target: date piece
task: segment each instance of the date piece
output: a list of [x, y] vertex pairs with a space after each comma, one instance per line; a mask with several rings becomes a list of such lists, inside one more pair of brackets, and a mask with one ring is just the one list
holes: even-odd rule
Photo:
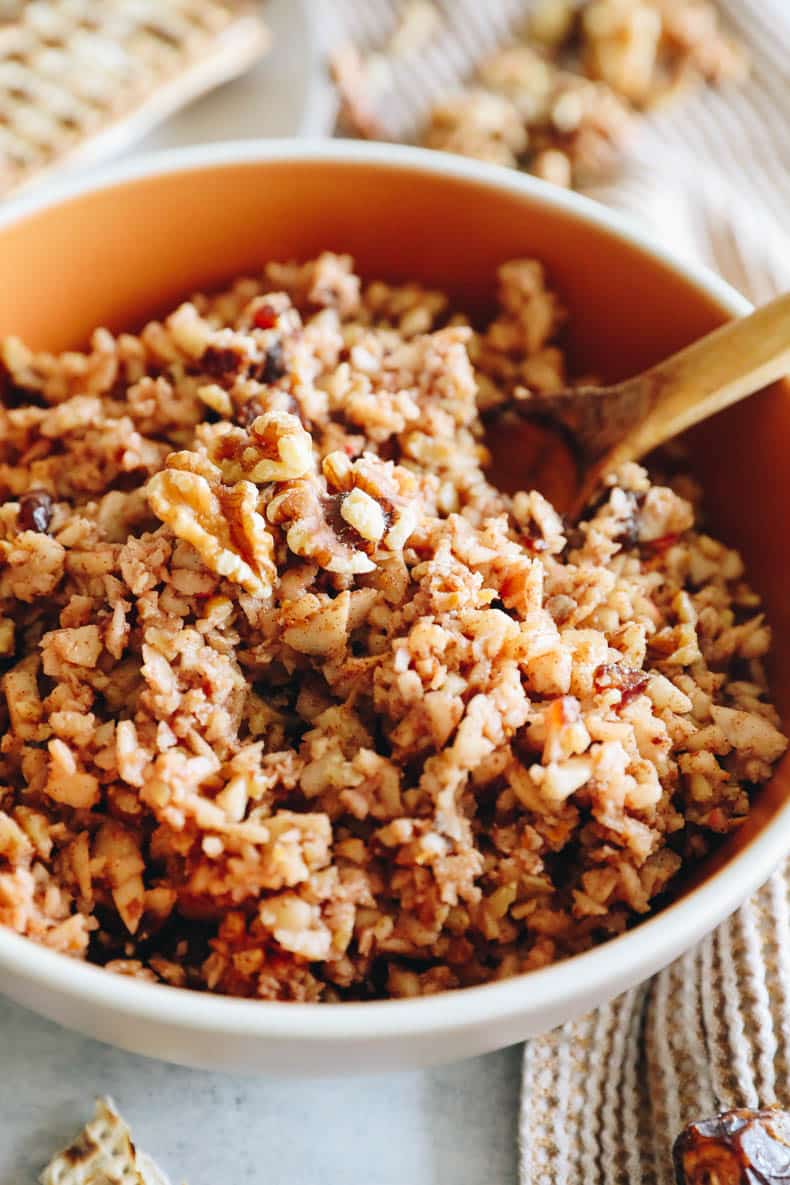
[[726, 1111], [713, 1118], [689, 1124], [674, 1143], [673, 1154], [678, 1185], [790, 1185], [790, 1114], [776, 1107], [758, 1110], [741, 1109]]

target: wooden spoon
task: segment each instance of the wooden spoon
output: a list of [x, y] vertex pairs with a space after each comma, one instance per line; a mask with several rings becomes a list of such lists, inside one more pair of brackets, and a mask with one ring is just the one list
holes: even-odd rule
[[[500, 410], [487, 428], [486, 441], [493, 456], [492, 477], [503, 488], [524, 488], [526, 473], [530, 487], [539, 489], [569, 518], [578, 518], [607, 475], [626, 462], [639, 459], [693, 425], [790, 373], [790, 292], [742, 318], [735, 319], [638, 376], [609, 387], [579, 387], [539, 395], [532, 393]], [[521, 477], [514, 483], [516, 465]]]

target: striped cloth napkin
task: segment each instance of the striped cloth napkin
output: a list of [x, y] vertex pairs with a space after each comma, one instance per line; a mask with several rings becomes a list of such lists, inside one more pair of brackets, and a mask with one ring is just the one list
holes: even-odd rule
[[[669, 1185], [673, 1180], [671, 1141], [687, 1122], [726, 1108], [790, 1101], [790, 865], [775, 874], [752, 900], [696, 948], [654, 979], [577, 1022], [528, 1043], [525, 1048], [519, 1130], [520, 1185]], [[714, 268], [757, 304], [790, 287], [790, 232], [784, 228], [790, 204], [790, 3], [786, 0], [719, 0], [731, 28], [749, 50], [753, 65], [749, 81], [739, 89], [697, 91], [647, 117], [615, 181], [591, 195], [637, 217], [684, 257], [692, 256]], [[529, 8], [529, 0], [445, 0], [439, 6], [448, 18], [441, 34], [421, 48], [398, 56], [382, 108], [392, 139], [413, 138], [430, 103], [471, 75], [479, 59], [513, 37]], [[398, 0], [322, 0], [327, 41], [353, 40], [362, 50], [381, 47], [397, 26]]]

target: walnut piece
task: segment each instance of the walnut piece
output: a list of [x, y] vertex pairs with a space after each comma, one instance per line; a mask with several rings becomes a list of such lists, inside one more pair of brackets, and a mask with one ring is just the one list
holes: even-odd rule
[[210, 456], [220, 469], [224, 481], [230, 484], [245, 480], [258, 484], [287, 481], [302, 477], [313, 468], [312, 439], [297, 417], [287, 412], [273, 410], [256, 417], [246, 429], [229, 425], [226, 430], [214, 437], [209, 446]]
[[314, 561], [327, 571], [349, 575], [371, 572], [375, 566], [373, 557], [378, 547], [393, 552], [402, 550], [417, 521], [416, 481], [407, 470], [367, 454], [352, 463], [344, 453], [336, 451], [324, 458], [322, 477], [312, 476], [292, 482], [268, 504], [268, 520], [284, 528], [289, 548], [296, 554]]
[[515, 166], [527, 148], [528, 135], [518, 110], [507, 97], [477, 88], [450, 98], [436, 105], [431, 112], [429, 125], [422, 140], [425, 147], [458, 153], [493, 163]]
[[424, 145], [528, 170], [558, 185], [572, 185], [605, 176], [624, 149], [631, 133], [634, 113], [650, 107], [685, 83], [741, 81], [748, 70], [745, 55], [723, 30], [716, 7], [708, 0], [537, 0], [531, 7], [525, 43], [507, 46], [486, 57], [469, 87], [434, 104], [421, 140]]
[[644, 2], [624, 3], [620, 0], [596, 0], [584, 10], [582, 19], [585, 42], [585, 67], [590, 77], [602, 80], [631, 101], [638, 104], [648, 101], [653, 86], [662, 28], [661, 16], [654, 6]]
[[209, 569], [241, 586], [252, 595], [267, 598], [271, 595], [276, 573], [274, 561], [274, 542], [263, 517], [258, 511], [258, 489], [249, 481], [239, 481], [233, 486], [222, 485], [219, 468], [195, 453], [183, 452], [170, 455], [166, 469], [153, 476], [148, 485], [149, 504], [156, 515], [171, 528], [175, 535], [193, 546]]

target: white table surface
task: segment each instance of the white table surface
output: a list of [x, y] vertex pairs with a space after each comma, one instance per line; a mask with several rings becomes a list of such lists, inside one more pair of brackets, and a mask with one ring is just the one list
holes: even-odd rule
[[205, 1073], [172, 1066], [133, 1056], [74, 1034], [0, 998], [0, 1185], [32, 1185], [50, 1154], [66, 1144], [90, 1115], [94, 1096], [110, 1093], [131, 1125], [135, 1141], [167, 1170], [174, 1184], [203, 1185], [513, 1185], [516, 1179], [516, 1115], [521, 1051], [516, 1048], [451, 1066], [384, 1077], [357, 1077], [304, 1081]]
[[[139, 1058], [79, 1037], [0, 998], [0, 1185], [31, 1185], [51, 1154], [68, 1142], [91, 1114], [94, 1096], [110, 1093], [131, 1125], [137, 1142], [169, 1173], [175, 1185], [339, 1185], [511, 1185], [516, 1179], [516, 1115], [518, 1102], [520, 1051], [515, 1049], [447, 1067], [380, 1078], [363, 1077], [305, 1082], [201, 1073]], [[315, 95], [304, 82], [305, 58], [315, 53], [314, 43], [283, 47], [259, 72], [207, 98], [151, 135], [141, 150], [253, 134], [285, 135], [321, 130]], [[281, 39], [298, 19], [295, 9], [310, 12], [292, 0], [272, 0], [270, 19]]]

